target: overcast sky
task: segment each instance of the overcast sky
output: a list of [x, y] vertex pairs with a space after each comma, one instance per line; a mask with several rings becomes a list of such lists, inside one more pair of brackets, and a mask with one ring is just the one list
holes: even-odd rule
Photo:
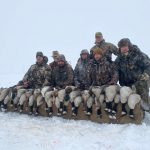
[[67, 60], [74, 66], [79, 56], [81, 50], [87, 48], [88, 50], [94, 45], [94, 36], [95, 32], [100, 31], [102, 32], [106, 41], [111, 42], [117, 45], [117, 42], [122, 38], [126, 37], [130, 38], [132, 42], [140, 47], [142, 51], [146, 53], [150, 56], [149, 48], [150, 46], [150, 0], [73, 0], [9, 0], [0, 0], [0, 70], [0, 86], [6, 87], [17, 83], [23, 76], [30, 66], [35, 63], [35, 55], [37, 51], [43, 51], [43, 53], [49, 57], [49, 62], [52, 61], [51, 54], [52, 50], [57, 50], [66, 55]]

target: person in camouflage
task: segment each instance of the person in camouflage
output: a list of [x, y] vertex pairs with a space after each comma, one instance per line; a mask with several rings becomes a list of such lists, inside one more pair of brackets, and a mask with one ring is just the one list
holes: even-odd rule
[[58, 58], [58, 66], [56, 66], [52, 72], [52, 78], [54, 82], [54, 85], [56, 89], [64, 89], [65, 87], [73, 84], [73, 70], [70, 64], [68, 64], [66, 60], [64, 55], [61, 54]]
[[[115, 61], [116, 64], [118, 69], [119, 75], [119, 82], [121, 86], [127, 86], [132, 87], [133, 84], [136, 88], [136, 91], [141, 97], [144, 103], [142, 105], [145, 110], [150, 108], [149, 105], [150, 105], [149, 98], [149, 85], [150, 67], [150, 59], [147, 55], [140, 51], [140, 50], [138, 47], [138, 46], [132, 44], [130, 40], [127, 38], [123, 38], [125, 39], [121, 39], [118, 43], [119, 50], [119, 54]], [[123, 106], [123, 109], [125, 109], [125, 106]], [[149, 107], [144, 107], [144, 106], [148, 106]]]
[[90, 57], [92, 60], [94, 56], [93, 54], [93, 50], [98, 47], [99, 48], [101, 48], [102, 49], [103, 57], [106, 57], [108, 61], [112, 61], [112, 54], [117, 55], [118, 55], [118, 49], [114, 44], [106, 42], [105, 41], [101, 32], [96, 32], [95, 35], [95, 45], [91, 48], [90, 53]]
[[87, 76], [88, 72], [90, 58], [89, 60], [89, 54], [88, 50], [85, 49], [81, 51], [80, 58], [79, 58], [74, 70], [74, 76], [75, 86], [81, 90], [89, 89], [89, 81]]
[[[29, 69], [25, 75], [23, 79], [23, 81], [27, 83], [27, 85], [31, 87], [32, 88], [34, 92], [33, 91], [30, 95], [30, 97], [33, 93], [33, 95], [37, 95], [36, 96], [32, 96], [32, 98], [29, 98], [30, 113], [31, 112], [32, 114], [33, 108], [33, 103], [35, 104], [36, 112], [34, 113], [38, 114], [38, 112], [39, 104], [42, 102], [36, 102], [36, 99], [37, 97], [40, 93], [42, 88], [46, 86], [50, 86], [52, 91], [53, 86], [52, 83], [52, 73], [51, 69], [49, 65], [48, 66], [45, 60], [44, 61], [44, 56], [42, 52], [37, 52], [36, 57], [36, 64], [32, 65]], [[23, 108], [23, 103], [25, 99], [25, 97], [23, 94], [23, 98], [20, 98], [21, 112]]]
[[[87, 49], [83, 49], [80, 54], [80, 58], [78, 60], [74, 70], [74, 80], [75, 86], [77, 89], [76, 93], [78, 91], [82, 91], [84, 94], [84, 90], [89, 90], [89, 85], [90, 87], [88, 76], [87, 76], [89, 69], [90, 60], [89, 53]], [[78, 107], [77, 106], [76, 101], [78, 101], [78, 99], [82, 99], [80, 97], [82, 96], [78, 95], [78, 98], [75, 98], [74, 101], [71, 102], [72, 108], [72, 112], [74, 116], [76, 116], [78, 111]], [[85, 100], [88, 101], [88, 99]]]
[[57, 51], [53, 51], [52, 54], [52, 58], [55, 60], [48, 65], [50, 66], [52, 70], [57, 66], [57, 61], [59, 56], [59, 52]]
[[[66, 60], [64, 55], [60, 54], [58, 58], [58, 62], [57, 60], [58, 65], [56, 66], [52, 72], [52, 78], [54, 87], [58, 90], [59, 93], [63, 92], [62, 93], [66, 92], [63, 90], [68, 86], [72, 86], [74, 81], [73, 80], [74, 76], [73, 74], [73, 70], [70, 64], [68, 64]], [[64, 102], [63, 104], [64, 99], [60, 98], [62, 99], [57, 99], [59, 104], [60, 104], [58, 110], [58, 114], [60, 110], [66, 112], [66, 106], [63, 106]]]
[[103, 50], [100, 48], [96, 48], [93, 50], [94, 54], [94, 58], [90, 63], [90, 71], [89, 73], [90, 85], [94, 86], [111, 85], [116, 84], [118, 80], [118, 73], [116, 67], [114, 63], [110, 63], [104, 56], [103, 58]]
[[36, 89], [41, 88], [45, 85], [49, 84], [50, 81], [51, 83], [51, 78], [50, 80], [51, 74], [50, 76], [51, 72], [51, 68], [45, 63], [43, 53], [41, 52], [37, 52], [36, 57], [36, 64], [32, 65], [29, 69], [25, 75], [23, 79], [23, 81], [28, 83], [32, 88]]
[[[94, 51], [93, 52], [94, 58], [90, 63], [90, 67], [88, 76], [90, 83], [91, 87], [98, 87], [103, 88], [103, 90], [110, 86], [113, 86], [113, 89], [116, 89], [117, 81], [118, 83], [118, 73], [116, 67], [114, 63], [109, 61], [108, 60], [107, 58], [103, 56], [103, 50], [100, 48], [96, 48], [92, 50]], [[110, 100], [106, 101], [106, 107], [108, 110], [112, 110], [112, 103], [113, 99], [112, 98], [110, 103]], [[97, 115], [100, 115], [101, 113], [100, 107], [97, 111]], [[92, 111], [91, 109], [90, 111]]]

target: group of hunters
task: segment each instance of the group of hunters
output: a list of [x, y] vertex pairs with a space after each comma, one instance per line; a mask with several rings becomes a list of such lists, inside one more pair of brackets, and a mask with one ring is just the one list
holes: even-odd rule
[[[19, 110], [20, 114], [23, 110], [23, 105], [25, 100], [29, 101], [28, 102], [29, 113], [30, 115], [34, 113], [37, 115], [39, 114], [39, 108], [41, 101], [46, 101], [46, 109], [50, 117], [53, 113], [53, 108], [51, 103], [49, 103], [47, 99], [48, 93], [57, 91], [55, 97], [57, 102], [58, 92], [65, 89], [66, 94], [64, 95], [63, 100], [60, 100], [58, 106], [58, 115], [61, 115], [61, 112], [68, 112], [64, 101], [69, 101], [69, 91], [67, 87], [74, 87], [74, 90], [78, 90], [82, 91], [87, 90], [92, 97], [93, 94], [91, 88], [94, 87], [107, 87], [116, 85], [130, 87], [135, 86], [137, 95], [140, 95], [141, 99], [148, 109], [150, 108], [149, 95], [150, 64], [150, 58], [144, 53], [135, 45], [127, 38], [121, 39], [118, 43], [118, 47], [111, 43], [105, 41], [101, 32], [96, 32], [95, 37], [95, 45], [90, 49], [90, 53], [87, 49], [83, 49], [80, 54], [80, 55], [74, 70], [71, 66], [67, 61], [64, 55], [59, 53], [58, 51], [52, 51], [54, 61], [48, 64], [48, 58], [41, 52], [36, 52], [36, 63], [32, 65], [19, 83], [13, 87], [1, 89], [0, 94], [0, 103], [1, 109], [6, 111], [8, 102], [11, 101], [11, 105], [13, 105], [15, 111]], [[74, 102], [71, 102], [72, 110], [72, 115], [77, 115], [77, 109], [75, 106]], [[111, 109], [110, 114], [113, 109], [110, 102], [106, 100], [106, 110]], [[122, 105], [123, 116], [127, 113], [123, 104]], [[86, 113], [90, 115], [93, 111], [87, 108]], [[112, 60], [112, 54], [116, 55], [115, 61]], [[42, 94], [42, 99], [38, 99], [38, 94]], [[97, 109], [97, 116], [101, 113], [99, 109]], [[133, 117], [133, 113], [132, 110], [130, 116]], [[49, 93], [49, 98], [50, 100], [51, 95]]]

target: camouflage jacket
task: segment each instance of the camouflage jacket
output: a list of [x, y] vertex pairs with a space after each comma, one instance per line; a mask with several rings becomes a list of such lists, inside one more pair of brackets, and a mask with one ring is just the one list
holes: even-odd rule
[[118, 73], [116, 67], [114, 63], [110, 62], [105, 58], [102, 59], [102, 60], [98, 62], [94, 60], [92, 60], [89, 71], [89, 76], [90, 84], [93, 86], [111, 85], [117, 84], [118, 80]]
[[83, 89], [85, 89], [89, 87], [90, 86], [89, 83], [90, 85], [89, 81], [88, 76], [87, 76], [89, 72], [89, 59], [85, 61], [84, 61], [80, 58], [77, 63], [74, 70], [74, 76], [75, 86], [79, 87]]
[[119, 74], [119, 82], [121, 86], [130, 86], [136, 82], [140, 77], [143, 73], [147, 73], [150, 77], [150, 60], [148, 56], [142, 52], [140, 50], [136, 45], [133, 45], [133, 47], [130, 51], [128, 55], [126, 56], [121, 55], [121, 52], [119, 55], [116, 59], [115, 62], [117, 66]]
[[57, 62], [54, 61], [50, 63], [49, 66], [50, 66], [52, 70], [57, 66]]
[[67, 87], [65, 86], [73, 85], [73, 70], [71, 66], [67, 63], [66, 62], [65, 66], [61, 67], [58, 66], [54, 68], [54, 70], [52, 72], [52, 77], [53, 83], [56, 88], [62, 88], [60, 89]]
[[106, 57], [108, 61], [112, 61], [112, 54], [117, 55], [119, 54], [118, 48], [113, 44], [111, 43], [105, 42], [105, 40], [104, 40], [99, 43], [95, 43], [95, 45], [91, 48], [90, 53], [90, 58], [93, 59], [93, 49], [97, 48], [97, 47], [102, 49], [103, 51], [103, 57]]
[[39, 65], [40, 64], [35, 63], [37, 64], [32, 65], [29, 69], [25, 75], [23, 79], [23, 81], [28, 81], [28, 82], [30, 86], [30, 87], [35, 88], [42, 88], [44, 86], [52, 85], [52, 74], [51, 69], [48, 65], [44, 63]]

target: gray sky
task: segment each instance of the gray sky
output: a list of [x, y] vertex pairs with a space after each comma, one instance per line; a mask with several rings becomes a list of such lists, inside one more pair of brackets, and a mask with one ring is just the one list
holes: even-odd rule
[[140, 47], [142, 51], [146, 53], [150, 56], [149, 48], [150, 24], [150, 0], [73, 0], [75, 1], [67, 0], [29, 0], [0, 0], [0, 69], [1, 67], [0, 76], [0, 86], [10, 86], [17, 83], [23, 76], [30, 66], [35, 63], [35, 53], [38, 51], [43, 51], [43, 53], [49, 57], [49, 61], [52, 61], [51, 56], [52, 50], [58, 50], [66, 55], [67, 60], [74, 66], [79, 56], [81, 50], [86, 48], [89, 49], [94, 45], [94, 36], [95, 32], [100, 31], [102, 32], [106, 41], [116, 44], [122, 38], [126, 37], [130, 38], [132, 42]]

